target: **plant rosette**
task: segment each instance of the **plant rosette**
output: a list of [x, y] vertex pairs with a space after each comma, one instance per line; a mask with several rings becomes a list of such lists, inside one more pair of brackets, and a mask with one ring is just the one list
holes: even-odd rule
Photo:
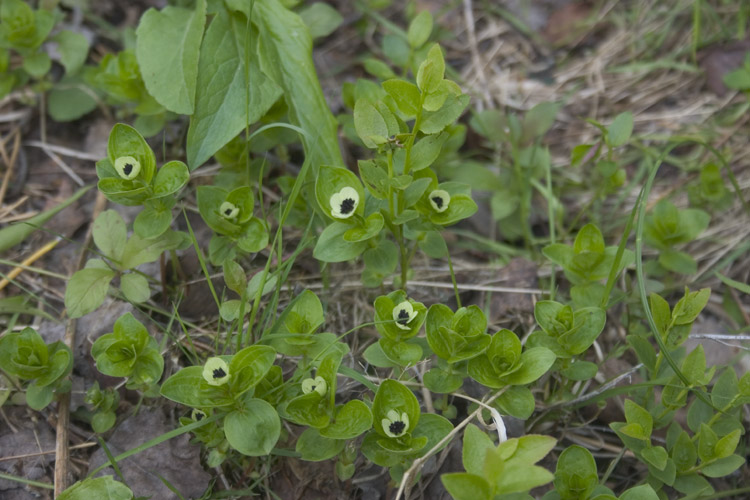
[[267, 456], [278, 440], [281, 430], [280, 420], [277, 412], [267, 401], [254, 397], [254, 388], [261, 383], [273, 365], [277, 353], [270, 346], [254, 345], [244, 348], [232, 356], [226, 355], [209, 358], [203, 366], [192, 366], [183, 368], [171, 376], [162, 384], [160, 394], [171, 400], [205, 412], [211, 411], [220, 412], [223, 417], [222, 424], [224, 436], [231, 447], [246, 456]]
[[492, 336], [492, 341], [484, 353], [470, 360], [468, 364], [468, 373], [473, 379], [490, 388], [500, 388], [510, 385], [526, 385], [538, 379], [551, 368], [557, 358], [551, 350], [544, 347], [533, 347], [523, 350], [521, 342], [515, 333], [504, 328]]
[[115, 322], [112, 333], [105, 334], [96, 340], [92, 346], [91, 352], [96, 364], [97, 369], [103, 374], [115, 377], [124, 377], [129, 379], [127, 386], [131, 388], [140, 388], [145, 390], [157, 383], [162, 375], [164, 364], [157, 342], [148, 332], [145, 326], [141, 323], [130, 313], [125, 313]]
[[394, 342], [401, 342], [416, 336], [421, 328], [427, 316], [427, 308], [421, 303], [408, 298], [404, 290], [396, 290], [387, 295], [378, 297], [374, 303], [376, 328], [383, 337]]
[[28, 327], [19, 332], [12, 332], [0, 338], [0, 365], [8, 375], [17, 377], [22, 380], [33, 381], [26, 389], [26, 397], [27, 403], [32, 409], [40, 410], [46, 407], [52, 400], [54, 391], [63, 388], [61, 384], [62, 380], [72, 369], [73, 358], [71, 350], [62, 342], [58, 341], [47, 345], [37, 331]]
[[377, 445], [389, 452], [397, 454], [410, 454], [422, 449], [427, 442], [427, 438], [412, 438], [412, 432], [418, 423], [421, 414], [418, 401], [412, 392], [401, 383], [393, 380], [385, 380], [379, 387], [374, 400], [372, 409], [374, 421], [374, 431], [379, 437], [376, 441]]
[[584, 352], [590, 347], [604, 328], [606, 320], [606, 313], [601, 307], [584, 307], [574, 311], [571, 306], [552, 301], [540, 301], [535, 305], [534, 316], [542, 331], [535, 331], [528, 337], [527, 347], [543, 346], [553, 351], [557, 357], [566, 359]]
[[180, 190], [189, 181], [189, 172], [186, 165], [179, 161], [170, 161], [163, 165], [157, 172], [155, 154], [141, 134], [135, 129], [125, 124], [117, 123], [110, 133], [107, 148], [107, 158], [97, 162], [98, 188], [111, 201], [130, 206], [143, 204], [147, 200], [165, 197], [173, 194]]
[[326, 216], [334, 221], [333, 225], [342, 229], [342, 238], [349, 243], [355, 243], [365, 241], [379, 234], [384, 224], [384, 218], [378, 211], [365, 217], [365, 191], [358, 177], [352, 172], [345, 168], [339, 167], [321, 166], [315, 184], [316, 199], [320, 208]]
[[252, 189], [246, 185], [230, 191], [214, 186], [201, 186], [197, 188], [198, 210], [206, 223], [217, 235], [212, 238], [209, 248], [211, 262], [215, 264], [222, 264], [228, 260], [234, 258], [238, 250], [245, 253], [254, 253], [260, 251], [268, 245], [269, 236], [267, 227], [262, 220], [253, 216], [254, 206], [254, 197]]
[[415, 208], [428, 220], [432, 223], [441, 226], [446, 226], [454, 224], [473, 215], [477, 211], [478, 207], [471, 197], [471, 188], [467, 185], [455, 182], [446, 182], [438, 184], [436, 179], [429, 169], [425, 169], [418, 172], [422, 176], [426, 175], [432, 179], [431, 183], [423, 193]]

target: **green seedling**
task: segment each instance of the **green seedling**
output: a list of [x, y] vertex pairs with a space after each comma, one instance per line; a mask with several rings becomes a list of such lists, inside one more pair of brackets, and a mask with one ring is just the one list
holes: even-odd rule
[[401, 383], [393, 380], [384, 380], [379, 387], [372, 405], [373, 427], [365, 436], [362, 446], [362, 453], [375, 464], [391, 468], [391, 475], [398, 478], [408, 464], [431, 449], [452, 430], [453, 426], [448, 420], [435, 414], [421, 414], [418, 401], [412, 392]]
[[[541, 500], [618, 500], [617, 496], [606, 486], [599, 484], [596, 463], [591, 453], [581, 446], [573, 445], [565, 449], [559, 456], [554, 477], [554, 489], [543, 496]], [[619, 500], [653, 500], [660, 498], [651, 486], [647, 484], [631, 488], [620, 496]]]
[[66, 378], [72, 369], [73, 357], [71, 350], [60, 340], [47, 345], [37, 331], [28, 327], [19, 332], [12, 332], [0, 338], [0, 366], [5, 375], [28, 383], [25, 394], [28, 406], [33, 409], [40, 410], [46, 407], [51, 403], [55, 393], [66, 392], [70, 390], [70, 382]]
[[69, 316], [74, 318], [83, 316], [97, 309], [105, 300], [111, 281], [119, 275], [121, 290], [126, 299], [134, 303], [141, 303], [150, 299], [150, 288], [146, 277], [134, 270], [139, 265], [157, 260], [163, 252], [187, 247], [191, 243], [184, 233], [168, 230], [153, 238], [142, 238], [137, 233], [128, 238], [125, 222], [115, 210], [108, 210], [101, 213], [94, 223], [93, 232], [94, 242], [105, 259], [95, 258], [87, 260], [85, 268], [74, 273], [67, 286], [65, 296], [65, 303]]
[[267, 376], [275, 358], [275, 351], [269, 346], [254, 345], [240, 350], [236, 354], [209, 358], [203, 366], [193, 366], [182, 369], [170, 377], [162, 384], [161, 395], [169, 399], [204, 412], [208, 409], [212, 409], [214, 415], [221, 415], [221, 419], [214, 424], [222, 428], [225, 437], [231, 448], [246, 456], [263, 456], [268, 454], [275, 445], [280, 435], [281, 427], [278, 413], [270, 403], [253, 395], [253, 389]]
[[536, 331], [529, 336], [526, 346], [544, 346], [551, 350], [558, 358], [569, 359], [583, 353], [592, 345], [604, 328], [606, 320], [606, 313], [601, 307], [587, 307], [574, 309], [570, 306], [553, 301], [546, 300], [537, 302], [534, 309], [534, 316], [541, 329]]
[[404, 367], [414, 364], [423, 358], [424, 354], [422, 346], [415, 338], [421, 329], [426, 317], [427, 309], [423, 304], [408, 298], [405, 292], [399, 290], [377, 298], [374, 303], [375, 313], [375, 325], [381, 336], [378, 345], [386, 357], [395, 364]]
[[676, 250], [675, 246], [691, 242], [707, 229], [711, 215], [699, 209], [688, 209], [678, 210], [670, 201], [662, 200], [654, 208], [652, 213], [646, 216], [643, 234], [645, 243], [659, 250], [658, 263], [667, 270], [682, 274], [695, 274], [697, 270], [697, 263], [689, 254]]
[[158, 393], [158, 383], [162, 375], [164, 363], [156, 341], [148, 332], [145, 326], [141, 323], [130, 313], [125, 313], [114, 324], [114, 331], [98, 338], [92, 346], [91, 353], [96, 363], [97, 368], [101, 373], [114, 377], [123, 377], [128, 379], [126, 387], [143, 391], [147, 395], [155, 397]]
[[113, 427], [116, 421], [116, 411], [120, 400], [119, 394], [115, 389], [111, 388], [100, 389], [98, 381], [95, 381], [86, 393], [85, 402], [93, 408], [95, 412], [91, 418], [91, 425], [93, 430], [98, 433], [104, 433]]
[[143, 205], [144, 209], [139, 213], [134, 222], [134, 230], [141, 238], [154, 238], [167, 231], [172, 221], [172, 209], [176, 201], [175, 194], [181, 190], [189, 180], [189, 172], [186, 165], [179, 161], [170, 161], [157, 170], [154, 153], [138, 131], [126, 124], [116, 124], [110, 133], [107, 149], [107, 158], [97, 162], [96, 168], [99, 179], [98, 188], [110, 201], [129, 206]]
[[[608, 278], [618, 250], [618, 246], [611, 246], [605, 247], [605, 242], [601, 232], [594, 224], [588, 224], [581, 228], [577, 235], [573, 246], [557, 243], [545, 246], [542, 252], [549, 260], [562, 267], [566, 277], [573, 285], [569, 291], [574, 304], [578, 307], [597, 306], [601, 304], [606, 287], [600, 282]], [[634, 262], [634, 255], [632, 251], [625, 249], [617, 273]]]
[[[455, 500], [491, 500], [503, 495], [522, 494], [533, 488], [544, 485], [553, 480], [552, 473], [535, 464], [546, 456], [556, 444], [556, 440], [550, 436], [532, 435], [508, 439], [495, 446], [491, 438], [474, 425], [469, 423], [464, 434], [462, 462], [466, 472], [443, 474], [441, 478], [442, 483]], [[531, 498], [526, 495], [517, 498]]]
[[424, 377], [424, 384], [434, 392], [441, 393], [452, 392], [460, 388], [466, 375], [466, 361], [476, 357], [484, 353], [491, 343], [491, 336], [486, 334], [487, 322], [485, 315], [477, 306], [472, 306], [459, 308], [454, 314], [449, 307], [442, 304], [434, 304], [428, 309], [426, 321], [426, 336], [430, 347], [439, 359], [437, 363]]
[[687, 189], [691, 206], [698, 206], [707, 210], [717, 212], [724, 210], [730, 207], [734, 200], [734, 196], [725, 186], [720, 167], [713, 163], [707, 163], [701, 170], [698, 183]]
[[216, 233], [212, 238], [209, 245], [209, 258], [213, 265], [221, 265], [230, 259], [234, 259], [239, 255], [258, 252], [268, 245], [269, 234], [265, 222], [258, 218], [253, 216], [254, 206], [254, 197], [251, 187], [239, 187], [230, 191], [214, 186], [201, 186], [197, 188], [198, 208], [206, 224]]

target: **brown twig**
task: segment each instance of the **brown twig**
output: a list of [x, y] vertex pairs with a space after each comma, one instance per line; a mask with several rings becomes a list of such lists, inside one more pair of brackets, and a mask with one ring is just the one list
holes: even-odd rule
[[[54, 485], [55, 498], [67, 488], [68, 484], [69, 455], [68, 436], [70, 401], [70, 391], [60, 395], [58, 402], [58, 416], [56, 430]], [[93, 222], [89, 226], [75, 270], [81, 269], [84, 264], [92, 238]], [[67, 322], [64, 341], [67, 346], [73, 349], [75, 344], [76, 319], [71, 318]], [[95, 220], [104, 209], [106, 205], [106, 200], [100, 191], [98, 193], [91, 220]]]

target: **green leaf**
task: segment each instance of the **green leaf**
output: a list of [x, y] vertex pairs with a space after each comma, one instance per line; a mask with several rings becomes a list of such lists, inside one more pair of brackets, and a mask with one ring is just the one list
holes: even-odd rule
[[244, 269], [238, 263], [233, 260], [227, 260], [223, 265], [223, 274], [225, 282], [228, 288], [240, 295], [243, 293], [247, 285], [247, 278]]
[[491, 487], [487, 481], [482, 477], [474, 474], [466, 473], [450, 473], [441, 475], [441, 480], [445, 488], [455, 500], [491, 500], [493, 496]]
[[118, 262], [120, 261], [127, 238], [127, 231], [125, 222], [119, 214], [113, 210], [106, 210], [100, 214], [94, 222], [92, 230], [93, 239], [102, 254]]
[[[146, 184], [150, 183], [156, 171], [156, 160], [153, 151], [140, 133], [134, 128], [122, 123], [117, 123], [110, 132], [107, 148], [107, 153], [109, 161], [113, 166], [118, 158], [128, 156], [134, 157], [141, 164], [141, 170], [135, 180], [141, 180]], [[126, 191], [135, 190], [138, 186], [132, 181], [124, 181], [128, 184], [121, 184], [123, 187], [122, 191]], [[101, 190], [103, 180], [100, 175], [100, 188]], [[124, 180], [117, 177], [113, 180], [122, 181]], [[99, 168], [96, 173], [99, 174]]]
[[581, 446], [573, 445], [564, 450], [558, 459], [555, 475], [554, 485], [562, 500], [575, 500], [588, 498], [598, 483], [598, 478], [596, 464], [590, 452]]
[[375, 104], [367, 99], [360, 99], [356, 101], [353, 114], [354, 118], [354, 123], [357, 134], [368, 148], [374, 149], [386, 142], [390, 136], [387, 118], [381, 112]]
[[[206, 31], [200, 51], [194, 113], [191, 117], [186, 149], [189, 168], [193, 170], [201, 165], [232, 139], [249, 124], [257, 122], [281, 95], [281, 89], [260, 71], [256, 57], [244, 53], [248, 33], [246, 23], [242, 15], [228, 13], [221, 8]], [[255, 2], [255, 9], [259, 9], [262, 2]], [[256, 10], [256, 17], [260, 18], [262, 14]], [[250, 80], [246, 82], [246, 74], [250, 74]], [[249, 67], [245, 66], [247, 60]]]
[[60, 53], [60, 61], [65, 69], [66, 75], [70, 75], [74, 74], [80, 70], [86, 60], [88, 52], [89, 46], [88, 40], [82, 34], [67, 30], [62, 30], [51, 39], [58, 43], [58, 49]]
[[432, 31], [433, 25], [433, 18], [429, 10], [423, 10], [410, 22], [407, 33], [407, 40], [409, 44], [413, 49], [417, 49], [426, 43]]
[[605, 243], [601, 231], [593, 224], [587, 224], [579, 231], [576, 237], [573, 249], [575, 254], [579, 254], [583, 252], [603, 253], [605, 249]]
[[720, 280], [728, 286], [733, 288], [741, 292], [746, 294], [750, 294], [750, 285], [729, 278], [717, 272], [716, 275]]
[[411, 172], [418, 171], [428, 167], [432, 165], [438, 157], [443, 146], [449, 138], [449, 133], [442, 133], [431, 135], [424, 137], [414, 144], [411, 153], [407, 170]]
[[32, 410], [40, 411], [48, 406], [52, 402], [54, 395], [54, 388], [51, 386], [39, 386], [33, 383], [26, 388], [26, 403]]
[[420, 102], [420, 92], [416, 85], [401, 79], [391, 79], [383, 82], [382, 86], [385, 92], [393, 98], [399, 110], [408, 118], [414, 117], [419, 110]]
[[249, 456], [264, 456], [269, 454], [279, 439], [281, 428], [280, 420], [276, 411], [270, 404], [263, 400], [257, 399], [249, 399], [244, 402], [242, 408], [231, 412], [224, 418], [224, 432], [230, 446], [244, 455]]
[[340, 13], [328, 4], [321, 2], [316, 2], [302, 8], [298, 13], [309, 29], [310, 35], [313, 39], [327, 36], [334, 32], [343, 22], [344, 20]]
[[522, 420], [526, 420], [532, 415], [535, 409], [535, 399], [533, 394], [527, 387], [521, 386], [509, 386], [496, 401], [495, 404], [501, 411], [501, 413], [509, 415]]
[[207, 385], [202, 375], [203, 370], [203, 366], [192, 366], [181, 369], [169, 377], [161, 386], [160, 393], [163, 397], [187, 406], [203, 408], [213, 406], [201, 393], [201, 388]]
[[105, 477], [88, 478], [78, 482], [64, 491], [58, 496], [58, 500], [88, 500], [92, 499], [103, 500], [131, 500], [133, 497], [133, 493], [127, 486], [120, 482], [114, 480], [113, 476], [103, 476]]
[[124, 247], [121, 263], [122, 269], [132, 269], [144, 263], [156, 261], [164, 251], [176, 249], [182, 245], [184, 241], [183, 234], [175, 231], [168, 231], [155, 238], [144, 239], [137, 234], [133, 234]]
[[147, 301], [150, 297], [150, 289], [147, 279], [142, 275], [135, 273], [129, 273], [121, 276], [120, 283], [120, 288], [128, 301], [135, 303], [142, 303]]
[[628, 424], [637, 424], [640, 428], [642, 432], [638, 435], [632, 436], [639, 439], [650, 440], [650, 438], [653, 426], [653, 419], [649, 412], [629, 398], [625, 402], [625, 416]]
[[660, 252], [658, 258], [658, 262], [666, 269], [677, 273], [689, 275], [697, 273], [697, 263], [690, 255], [685, 252], [678, 251], [671, 249], [667, 249]]
[[532, 382], [536, 380], [546, 373], [556, 360], [555, 354], [550, 350], [544, 347], [533, 347], [525, 350], [521, 357], [520, 368], [502, 379], [508, 384], [515, 385], [524, 385]]
[[63, 78], [47, 93], [48, 105], [47, 110], [49, 114], [55, 121], [64, 122], [75, 120], [94, 110], [97, 106], [97, 102], [92, 96], [88, 87], [81, 82], [79, 78]]
[[486, 455], [489, 450], [494, 450], [495, 446], [490, 437], [473, 424], [468, 424], [464, 433], [463, 444], [462, 461], [463, 465], [467, 472], [480, 475], [483, 474]]
[[302, 137], [306, 155], [313, 165], [325, 165], [344, 166], [339, 147], [338, 125], [330, 110], [318, 80], [312, 58], [312, 43], [306, 26], [299, 16], [283, 7], [278, 0], [256, 0], [253, 4], [253, 14], [250, 20], [258, 27], [259, 35], [258, 55], [262, 71], [282, 88], [286, 102], [289, 107], [289, 117], [292, 123], [306, 131], [307, 135]]
[[716, 445], [718, 442], [718, 438], [715, 432], [706, 423], [701, 423], [698, 444], [698, 455], [702, 462], [712, 461], [713, 459], [718, 458], [716, 454]]
[[647, 447], [641, 451], [642, 456], [647, 463], [655, 467], [661, 471], [665, 470], [667, 464], [668, 456], [666, 451], [663, 447], [659, 446], [650, 446], [652, 447]]
[[334, 439], [353, 439], [371, 428], [373, 423], [373, 418], [371, 410], [364, 402], [357, 400], [351, 400], [344, 405], [337, 408], [331, 423], [326, 427], [319, 430], [322, 436]]
[[624, 145], [630, 138], [633, 128], [633, 116], [631, 112], [627, 111], [616, 116], [607, 129], [607, 138], [608, 144], [612, 147], [616, 147]]
[[730, 455], [730, 456], [717, 460], [714, 462], [701, 468], [701, 472], [708, 477], [723, 477], [728, 475], [747, 463], [743, 457], [738, 455]]
[[394, 272], [398, 264], [399, 254], [397, 246], [390, 240], [384, 239], [379, 242], [377, 246], [366, 250], [363, 255], [363, 259], [366, 267], [367, 268], [384, 275], [388, 275]]
[[522, 143], [530, 143], [535, 139], [543, 136], [553, 126], [560, 104], [549, 102], [541, 102], [530, 109], [525, 115], [523, 119], [522, 132]]
[[439, 110], [432, 112], [427, 111], [423, 113], [423, 120], [419, 130], [426, 134], [436, 134], [457, 121], [470, 101], [470, 97], [466, 95], [457, 96], [449, 94], [444, 104]]
[[585, 361], [577, 361], [569, 366], [561, 370], [561, 374], [570, 379], [571, 380], [582, 381], [591, 379], [598, 373], [598, 365], [594, 363]]
[[324, 262], [342, 262], [356, 259], [368, 246], [367, 241], [353, 242], [349, 242], [345, 240], [343, 236], [351, 227], [347, 224], [335, 222], [327, 227], [319, 237], [313, 252], [313, 256], [318, 260]]
[[733, 454], [736, 449], [743, 431], [737, 429], [718, 440], [714, 449], [715, 456], [720, 459], [728, 457]]
[[115, 277], [115, 272], [109, 269], [95, 268], [86, 268], [76, 272], [68, 282], [65, 293], [65, 304], [69, 318], [77, 318], [85, 315], [93, 311], [99, 307], [105, 299], [110, 282]]
[[695, 320], [706, 305], [710, 297], [711, 293], [710, 288], [704, 288], [696, 292], [686, 292], [685, 296], [676, 304], [672, 312], [675, 325], [686, 325], [691, 324]]
[[404, 431], [408, 432], [412, 431], [418, 423], [420, 416], [420, 410], [418, 401], [412, 392], [402, 384], [394, 380], [386, 379], [380, 385], [374, 399], [372, 408], [374, 428], [377, 433], [385, 438], [390, 439], [383, 429], [382, 421], [387, 418], [388, 411], [395, 411], [399, 413], [406, 413], [409, 419], [409, 427]]
[[161, 197], [173, 194], [180, 190], [189, 180], [190, 175], [187, 166], [180, 161], [170, 161], [162, 166], [158, 171], [152, 185], [153, 192], [156, 197]]
[[337, 455], [343, 450], [346, 443], [346, 440], [332, 439], [321, 436], [318, 430], [314, 428], [307, 428], [298, 439], [296, 445], [296, 451], [301, 454], [303, 460], [315, 462], [327, 460]]
[[688, 470], [695, 465], [697, 458], [697, 451], [695, 445], [688, 435], [685, 431], [681, 431], [671, 451], [671, 456], [676, 466], [678, 472], [683, 472]]
[[206, 16], [206, 5], [204, 0], [197, 0], [194, 10], [169, 6], [159, 11], [153, 8], [146, 11], [141, 17], [136, 33], [136, 55], [146, 89], [165, 108], [176, 113], [189, 115], [193, 113], [198, 71], [199, 52]]
[[38, 52], [34, 54], [23, 58], [23, 69], [32, 77], [40, 79], [51, 69], [51, 60], [49, 56], [46, 52]]
[[229, 370], [232, 375], [230, 383], [232, 388], [232, 392], [236, 395], [241, 394], [258, 384], [265, 376], [273, 364], [276, 353], [272, 347], [261, 345], [254, 345], [245, 348], [236, 353], [232, 358], [229, 364]]
[[430, 49], [425, 59], [419, 67], [416, 78], [417, 86], [423, 94], [429, 94], [437, 90], [444, 77], [445, 65], [441, 48], [438, 44], [434, 44]]
[[658, 500], [660, 498], [651, 486], [646, 484], [632, 488], [628, 490], [620, 496], [620, 500]]
[[161, 199], [146, 201], [144, 208], [137, 216], [133, 224], [134, 232], [141, 238], [147, 239], [156, 238], [165, 232], [169, 227], [172, 221], [171, 203], [165, 204], [160, 203]]

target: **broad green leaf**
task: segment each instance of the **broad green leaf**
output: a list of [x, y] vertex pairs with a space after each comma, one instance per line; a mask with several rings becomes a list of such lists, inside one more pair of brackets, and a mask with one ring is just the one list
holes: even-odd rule
[[579, 254], [583, 252], [603, 253], [605, 249], [605, 243], [601, 231], [593, 224], [587, 224], [579, 231], [576, 237], [573, 249], [576, 254]]
[[444, 77], [445, 69], [445, 65], [442, 50], [438, 44], [434, 44], [430, 49], [426, 58], [419, 67], [416, 78], [417, 86], [423, 94], [429, 94], [437, 90]]
[[327, 460], [339, 454], [343, 449], [346, 443], [346, 440], [332, 439], [321, 436], [318, 430], [314, 428], [307, 428], [298, 439], [296, 445], [296, 451], [301, 454], [303, 460], [315, 462]]
[[350, 229], [350, 226], [344, 223], [334, 222], [327, 227], [319, 237], [316, 245], [313, 251], [313, 256], [318, 260], [324, 262], [340, 262], [352, 260], [361, 255], [368, 246], [367, 241], [353, 242], [348, 242], [343, 237], [344, 233]]
[[68, 282], [65, 293], [65, 304], [69, 318], [77, 318], [85, 315], [93, 311], [99, 307], [105, 299], [110, 282], [115, 277], [115, 272], [109, 269], [95, 268], [88, 268], [77, 271]]
[[450, 473], [441, 475], [441, 480], [445, 488], [455, 500], [490, 500], [493, 498], [492, 489], [488, 482], [482, 477], [474, 474], [466, 473]]
[[408, 118], [416, 116], [420, 106], [420, 93], [418, 88], [413, 84], [404, 80], [398, 79], [391, 79], [383, 82], [382, 87], [394, 100], [399, 110]]
[[128, 301], [135, 303], [142, 303], [146, 301], [150, 298], [150, 289], [147, 279], [142, 275], [135, 273], [128, 273], [121, 276], [120, 283], [120, 288]]
[[665, 470], [667, 464], [668, 456], [666, 451], [663, 447], [659, 446], [650, 446], [652, 447], [647, 447], [641, 451], [642, 456], [646, 462], [661, 471]]
[[168, 231], [155, 238], [144, 239], [137, 234], [133, 234], [126, 244], [123, 253], [121, 263], [122, 269], [132, 269], [141, 264], [156, 261], [164, 251], [176, 249], [181, 246], [184, 241], [183, 234], [173, 231]]
[[588, 498], [598, 483], [598, 478], [596, 464], [590, 452], [581, 446], [574, 445], [565, 449], [561, 454], [558, 460], [555, 474], [554, 485], [562, 500], [575, 500]]
[[127, 230], [125, 222], [119, 214], [113, 210], [106, 210], [100, 214], [94, 222], [92, 232], [93, 240], [103, 255], [112, 259], [117, 262], [120, 261], [127, 238]]
[[[200, 51], [194, 113], [191, 117], [186, 149], [189, 168], [193, 170], [201, 165], [232, 139], [249, 124], [257, 122], [281, 95], [279, 87], [261, 72], [255, 57], [244, 53], [246, 37], [250, 36], [251, 48], [255, 45], [253, 36], [248, 33], [246, 23], [242, 15], [229, 13], [221, 9], [206, 31]], [[246, 81], [246, 74], [250, 75], [250, 81]], [[262, 2], [256, 2], [256, 10]], [[250, 67], [244, 66], [247, 60]]]
[[58, 496], [58, 500], [89, 500], [93, 499], [102, 500], [131, 500], [133, 497], [133, 492], [124, 484], [114, 480], [114, 476], [103, 476], [105, 477], [88, 478], [78, 482], [64, 491]]
[[327, 36], [332, 33], [343, 23], [344, 19], [338, 11], [329, 5], [323, 2], [314, 2], [301, 9], [298, 13], [309, 29], [310, 35], [313, 39]]
[[82, 34], [67, 30], [62, 30], [51, 39], [58, 43], [58, 49], [60, 53], [60, 61], [65, 68], [66, 75], [71, 75], [76, 73], [83, 65], [87, 57], [89, 46], [88, 40]]
[[417, 49], [426, 43], [432, 31], [433, 25], [433, 19], [429, 10], [422, 10], [410, 23], [407, 32], [407, 39], [409, 44], [413, 49]]
[[628, 490], [620, 496], [620, 500], [658, 500], [660, 498], [654, 490], [650, 485], [641, 485]]
[[628, 111], [617, 115], [607, 129], [607, 139], [609, 146], [616, 147], [624, 145], [630, 138], [633, 128], [633, 117], [632, 113]]
[[[48, 104], [47, 111], [54, 120], [61, 122], [65, 122], [75, 120], [96, 109], [97, 102], [90, 93], [90, 89], [85, 85], [79, 77], [66, 78], [61, 79], [47, 94]], [[2, 89], [0, 89], [0, 95], [2, 95]]]
[[40, 386], [34, 383], [32, 383], [27, 387], [25, 395], [27, 404], [32, 410], [40, 411], [47, 407], [52, 402], [54, 395], [54, 388], [51, 386]]
[[380, 385], [374, 399], [372, 408], [374, 427], [375, 431], [380, 435], [388, 439], [392, 439], [384, 432], [382, 421], [387, 418], [388, 412], [394, 411], [400, 414], [405, 412], [409, 418], [408, 427], [404, 431], [411, 432], [419, 422], [420, 414], [419, 404], [413, 393], [405, 386], [399, 382], [389, 379], [385, 379]]
[[366, 99], [358, 99], [354, 108], [354, 122], [357, 133], [367, 147], [374, 149], [386, 142], [390, 136], [388, 124], [385, 118], [378, 109], [375, 104]]
[[281, 427], [280, 419], [274, 408], [268, 402], [258, 399], [249, 399], [244, 402], [242, 408], [231, 412], [224, 418], [224, 432], [230, 446], [244, 455], [249, 456], [263, 456], [268, 455], [279, 439]]
[[152, 188], [155, 196], [160, 197], [173, 194], [180, 190], [189, 180], [190, 175], [187, 166], [180, 161], [170, 161], [162, 166], [158, 171], [153, 182]]
[[625, 416], [628, 424], [638, 424], [642, 430], [641, 439], [650, 440], [650, 438], [653, 426], [653, 418], [648, 411], [630, 399], [625, 400]]
[[256, 0], [253, 5], [253, 15], [251, 20], [257, 27], [260, 34], [258, 52], [261, 70], [283, 89], [286, 102], [289, 108], [289, 115], [291, 122], [304, 130], [310, 136], [303, 136], [302, 140], [307, 156], [313, 165], [343, 166], [338, 137], [337, 122], [332, 114], [321, 89], [312, 59], [312, 43], [306, 26], [299, 16], [283, 7], [279, 0]]
[[701, 472], [708, 477], [721, 477], [729, 475], [740, 467], [746, 464], [745, 458], [739, 455], [734, 454], [718, 460], [701, 468]]
[[490, 437], [473, 424], [468, 424], [464, 433], [463, 443], [462, 462], [465, 470], [470, 473], [480, 475], [483, 473], [486, 455], [489, 450], [494, 450], [495, 446]]
[[543, 102], [536, 105], [527, 112], [523, 118], [522, 133], [522, 142], [529, 143], [535, 139], [543, 136], [551, 127], [554, 124], [555, 118], [560, 107], [559, 103]]
[[535, 399], [533, 394], [527, 387], [521, 386], [509, 386], [503, 393], [494, 403], [501, 411], [501, 413], [509, 415], [522, 420], [526, 420], [533, 414], [535, 407]]
[[368, 406], [363, 402], [358, 400], [351, 400], [344, 405], [336, 408], [335, 414], [330, 424], [326, 427], [320, 430], [320, 434], [325, 437], [336, 439], [352, 439], [367, 431], [372, 427], [373, 421], [372, 413]]

